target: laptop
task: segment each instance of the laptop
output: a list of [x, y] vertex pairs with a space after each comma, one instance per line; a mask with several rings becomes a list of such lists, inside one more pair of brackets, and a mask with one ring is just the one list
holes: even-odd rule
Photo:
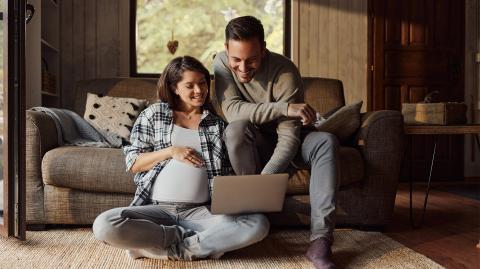
[[282, 210], [285, 195], [287, 187], [288, 178], [288, 174], [255, 175], [214, 176], [211, 206], [210, 210], [212, 214], [236, 214], [262, 212], [277, 212]]

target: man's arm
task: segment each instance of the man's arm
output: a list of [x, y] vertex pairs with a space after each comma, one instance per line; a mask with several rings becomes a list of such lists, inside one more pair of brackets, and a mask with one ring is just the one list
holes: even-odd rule
[[[300, 136], [301, 124], [299, 115], [292, 118], [283, 118], [278, 120], [277, 130], [278, 140], [272, 156], [261, 172], [263, 174], [283, 173], [295, 156], [300, 145]], [[276, 90], [276, 100], [280, 100], [289, 103], [288, 110], [294, 105], [301, 105], [303, 102], [303, 87], [300, 75], [298, 70], [294, 69], [278, 73], [276, 78], [275, 78], [273, 87], [280, 90]]]
[[246, 101], [237, 87], [236, 83], [230, 70], [220, 58], [219, 54], [214, 60], [215, 89], [215, 93], [224, 114], [228, 122], [231, 122], [237, 120], [248, 120], [253, 123], [259, 125], [287, 116], [288, 110], [288, 103], [283, 101], [268, 103], [254, 103]]

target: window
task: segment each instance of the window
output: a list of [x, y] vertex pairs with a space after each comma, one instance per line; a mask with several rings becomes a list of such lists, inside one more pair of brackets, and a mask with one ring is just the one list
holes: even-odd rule
[[214, 1], [196, 0], [137, 0], [132, 2], [132, 14], [135, 19], [132, 34], [134, 38], [132, 46], [131, 70], [132, 76], [137, 76], [160, 73], [168, 62], [177, 56], [188, 55], [195, 57], [201, 61], [212, 72], [213, 56], [224, 49], [224, 32], [227, 22], [233, 18], [240, 16], [249, 15], [255, 16], [261, 20], [265, 31], [265, 39], [269, 50], [283, 54], [289, 49], [285, 46], [288, 32], [285, 26], [289, 24], [289, 18], [284, 14], [288, 14], [287, 0], [259, 0], [255, 1], [235, 0]]

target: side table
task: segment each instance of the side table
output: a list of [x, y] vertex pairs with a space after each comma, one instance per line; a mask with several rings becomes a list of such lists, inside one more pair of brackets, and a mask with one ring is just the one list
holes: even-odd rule
[[434, 135], [434, 143], [433, 150], [428, 179], [427, 188], [425, 193], [424, 202], [421, 218], [419, 225], [416, 225], [414, 220], [413, 213], [413, 207], [412, 203], [413, 197], [413, 177], [410, 177], [410, 201], [409, 205], [410, 215], [410, 221], [413, 228], [419, 228], [423, 225], [428, 199], [432, 174], [433, 167], [435, 158], [437, 141], [439, 135], [458, 135], [471, 134], [475, 137], [477, 145], [480, 150], [480, 124], [464, 124], [460, 125], [405, 125], [404, 131], [406, 135]]

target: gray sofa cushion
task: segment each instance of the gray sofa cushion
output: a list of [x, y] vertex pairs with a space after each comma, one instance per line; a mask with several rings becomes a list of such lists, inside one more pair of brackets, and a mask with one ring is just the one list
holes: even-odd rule
[[86, 191], [114, 193], [123, 193], [134, 194], [136, 188], [133, 179], [133, 174], [125, 172], [125, 165], [124, 156], [121, 149], [105, 148], [79, 147], [75, 146], [65, 146], [48, 151], [45, 155], [42, 161], [42, 177], [45, 184], [69, 188]]
[[124, 207], [129, 205], [133, 198], [133, 194], [107, 193], [96, 193], [88, 192], [67, 188], [58, 187], [50, 185], [45, 185], [45, 204], [46, 202], [45, 213], [46, 217], [49, 222], [67, 224], [92, 224], [95, 219], [100, 213], [112, 208], [119, 207]]
[[[124, 156], [121, 149], [103, 148], [79, 147], [66, 146], [57, 148], [47, 152], [44, 157], [42, 163], [42, 177], [45, 184], [61, 187], [69, 188], [86, 191], [113, 193], [130, 193], [133, 195], [135, 191], [135, 186], [133, 182], [133, 174], [125, 172]], [[361, 181], [364, 175], [364, 167], [362, 158], [360, 153], [357, 149], [348, 147], [340, 147], [340, 162], [341, 170], [346, 172], [341, 173], [340, 187], [344, 187], [357, 182]], [[297, 194], [308, 194], [310, 174], [308, 170], [298, 170], [290, 177], [287, 192], [288, 195]]]

